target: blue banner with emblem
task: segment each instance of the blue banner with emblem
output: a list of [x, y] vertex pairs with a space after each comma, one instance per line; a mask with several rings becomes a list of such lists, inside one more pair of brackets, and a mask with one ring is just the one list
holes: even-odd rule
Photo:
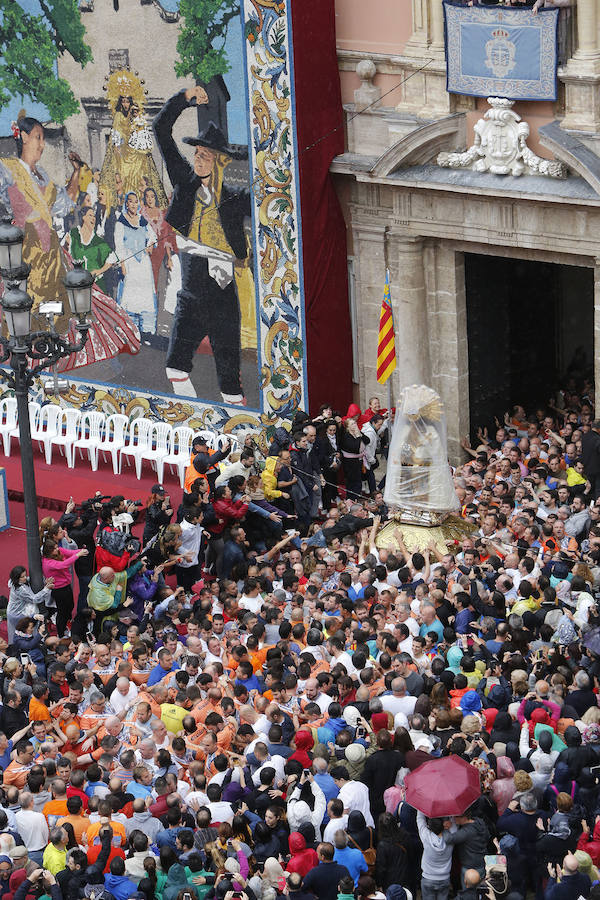
[[444, 2], [448, 92], [486, 97], [495, 96], [518, 100], [556, 100], [557, 88], [557, 39], [558, 9], [544, 10], [534, 15], [531, 9], [521, 9], [501, 6], [489, 7], [478, 6], [466, 7]]

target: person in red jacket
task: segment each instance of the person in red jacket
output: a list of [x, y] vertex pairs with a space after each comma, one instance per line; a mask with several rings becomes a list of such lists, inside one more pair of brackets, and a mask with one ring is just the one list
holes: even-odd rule
[[592, 860], [594, 866], [600, 865], [600, 816], [597, 815], [592, 833], [586, 821], [582, 821], [583, 831], [577, 843], [577, 849], [588, 853]]
[[315, 850], [306, 847], [306, 841], [300, 832], [292, 832], [289, 837], [289, 846], [291, 857], [285, 869], [291, 873], [297, 873], [303, 878], [311, 868], [318, 865], [319, 861]]
[[248, 510], [248, 504], [240, 500], [233, 501], [229, 486], [225, 485], [216, 488], [214, 495], [213, 508], [215, 513], [219, 520], [219, 526], [211, 526], [212, 533], [221, 533], [225, 527], [240, 522], [245, 516]]

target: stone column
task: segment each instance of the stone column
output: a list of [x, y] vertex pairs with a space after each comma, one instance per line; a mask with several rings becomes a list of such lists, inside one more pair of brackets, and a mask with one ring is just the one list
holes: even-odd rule
[[355, 261], [356, 315], [358, 332], [358, 373], [360, 389], [360, 402], [362, 409], [367, 405], [368, 397], [377, 394], [384, 400], [385, 389], [378, 385], [376, 378], [378, 327], [385, 277], [385, 224], [377, 224], [361, 221], [354, 208], [352, 212], [353, 250]]
[[432, 241], [426, 249], [426, 276], [429, 341], [433, 387], [440, 393], [446, 409], [449, 458], [453, 464], [460, 464], [464, 458], [459, 442], [469, 431], [469, 390], [468, 349], [464, 260], [464, 255], [443, 242]]
[[412, 21], [413, 31], [411, 37], [407, 43], [405, 50], [414, 54], [417, 50], [423, 50], [427, 48], [431, 42], [429, 10], [429, 0], [412, 0]]
[[578, 48], [575, 54], [575, 59], [597, 59], [600, 55], [600, 51], [598, 45], [598, 7], [597, 0], [577, 0], [577, 22]]
[[[594, 370], [595, 392], [600, 391], [600, 256], [595, 258], [594, 279]], [[595, 396], [600, 396], [597, 392]]]
[[561, 127], [567, 130], [583, 131], [596, 133], [600, 132], [600, 12], [597, 0], [577, 0], [577, 29], [578, 47], [560, 77], [565, 84], [565, 113]]
[[395, 328], [397, 365], [396, 372], [396, 385], [398, 389], [411, 384], [418, 383], [431, 384], [431, 374], [427, 318], [424, 260], [424, 243], [421, 237], [409, 236], [392, 228], [388, 233], [388, 265], [390, 273], [392, 302]]
[[432, 29], [431, 34], [432, 39], [431, 50], [443, 53], [445, 53], [444, 24], [444, 18], [442, 2], [439, 0], [429, 0], [430, 4], [430, 17]]

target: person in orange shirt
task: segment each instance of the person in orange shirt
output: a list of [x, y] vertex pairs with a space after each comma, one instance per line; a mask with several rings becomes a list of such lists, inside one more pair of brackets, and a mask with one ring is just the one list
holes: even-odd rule
[[107, 718], [114, 716], [114, 712], [111, 707], [107, 705], [105, 696], [98, 691], [90, 693], [90, 706], [86, 709], [81, 717], [81, 728], [86, 731], [92, 729], [98, 724], [102, 725]]
[[52, 799], [45, 804], [42, 811], [47, 820], [49, 828], [52, 829], [56, 824], [58, 819], [69, 814], [67, 804], [68, 800], [66, 792], [66, 785], [63, 780], [58, 778], [53, 780], [50, 786]]
[[29, 705], [28, 715], [31, 722], [36, 721], [51, 721], [51, 715], [46, 702], [49, 695], [48, 688], [45, 683], [35, 683], [32, 690], [32, 694]]
[[29, 741], [21, 740], [15, 744], [15, 758], [4, 771], [3, 782], [5, 786], [13, 785], [22, 791], [26, 784], [28, 773], [34, 765], [34, 747]]
[[220, 707], [220, 702], [222, 698], [222, 693], [219, 687], [214, 687], [209, 689], [205, 700], [199, 702], [190, 712], [198, 724], [202, 724], [206, 722], [206, 718], [212, 713], [219, 713]]
[[136, 705], [143, 701], [147, 703], [150, 707], [154, 716], [160, 719], [161, 713], [161, 704], [167, 702], [167, 691], [164, 685], [158, 684], [148, 688], [140, 690], [136, 699]]
[[71, 824], [78, 844], [82, 844], [83, 840], [83, 835], [87, 830], [90, 824], [88, 817], [84, 814], [83, 807], [83, 800], [78, 796], [72, 796], [67, 799], [67, 805], [68, 815], [63, 817], [58, 820], [57, 825], [59, 827], [67, 823]]
[[110, 648], [107, 645], [101, 644], [96, 645], [96, 663], [92, 671], [99, 676], [103, 684], [106, 685], [116, 672], [116, 668], [112, 661]]
[[145, 644], [141, 644], [135, 647], [131, 653], [132, 667], [132, 671], [131, 680], [139, 687], [146, 684], [150, 673], [152, 669], [148, 653], [148, 649]]
[[102, 821], [106, 818], [110, 819], [108, 823], [113, 831], [113, 840], [118, 837], [123, 848], [127, 842], [126, 832], [124, 827], [121, 823], [111, 819], [112, 809], [110, 802], [106, 799], [101, 799], [98, 804], [98, 813], [100, 817], [100, 821], [89, 824], [85, 833], [88, 846], [90, 846], [94, 843], [94, 839], [98, 836], [101, 828], [107, 823]]

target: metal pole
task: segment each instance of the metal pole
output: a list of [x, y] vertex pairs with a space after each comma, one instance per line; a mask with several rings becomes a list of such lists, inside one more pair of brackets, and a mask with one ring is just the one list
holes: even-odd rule
[[15, 379], [15, 390], [20, 438], [20, 451], [23, 485], [28, 563], [31, 588], [36, 592], [42, 589], [44, 582], [42, 570], [39, 537], [39, 528], [33, 454], [30, 428], [27, 365], [26, 351], [13, 350], [12, 363]]

